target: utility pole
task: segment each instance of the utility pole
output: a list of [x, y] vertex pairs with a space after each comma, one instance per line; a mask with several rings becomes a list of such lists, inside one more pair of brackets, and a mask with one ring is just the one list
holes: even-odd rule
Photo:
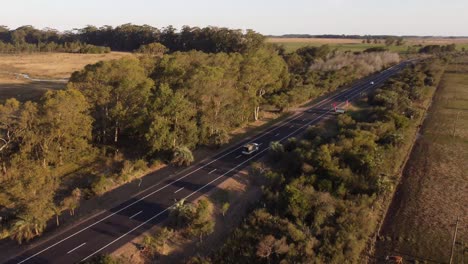
[[449, 264], [452, 264], [454, 251], [456, 242], [457, 231], [458, 229], [459, 220], [459, 216], [457, 216], [457, 220], [454, 233], [453, 238], [452, 246], [451, 251], [450, 257]]

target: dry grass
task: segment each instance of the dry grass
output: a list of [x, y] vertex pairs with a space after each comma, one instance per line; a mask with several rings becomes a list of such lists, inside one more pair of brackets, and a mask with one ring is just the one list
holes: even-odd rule
[[452, 38], [434, 37], [432, 38], [406, 38], [405, 41], [410, 44], [413, 45], [419, 44], [424, 45], [445, 45], [454, 43], [455, 44], [468, 44], [468, 38]]
[[33, 77], [44, 78], [66, 78], [70, 77], [71, 73], [77, 70], [82, 69], [85, 65], [95, 63], [102, 60], [118, 59], [132, 54], [120, 52], [113, 52], [106, 54], [82, 54], [60, 53], [44, 53], [22, 54], [0, 54], [0, 71], [5, 71], [19, 73], [26, 73]]
[[[451, 73], [454, 68], [461, 69], [456, 65], [452, 65], [444, 76], [434, 99], [433, 105], [424, 124], [422, 133], [415, 146], [405, 169], [402, 182], [397, 191], [396, 197], [389, 211], [382, 233], [382, 240], [378, 242], [377, 254], [381, 256], [389, 254], [399, 254], [408, 260], [431, 261], [438, 263], [446, 263], [449, 259], [452, 238], [456, 217], [460, 215], [461, 221], [459, 228], [459, 241], [468, 241], [468, 179], [467, 175], [468, 165], [468, 70], [463, 73]], [[457, 244], [455, 255], [459, 260], [462, 253], [461, 245]], [[464, 62], [468, 64], [468, 58], [464, 58]]]
[[69, 78], [72, 72], [82, 69], [85, 65], [95, 63], [102, 60], [108, 60], [121, 58], [125, 56], [131, 56], [131, 53], [115, 52], [105, 54], [81, 54], [59, 53], [45, 53], [23, 54], [0, 54], [0, 103], [7, 99], [13, 97], [21, 101], [33, 100], [39, 97], [49, 89], [63, 89], [66, 83], [54, 82], [40, 82], [27, 80], [10, 73], [22, 73], [27, 74], [33, 78], [48, 79], [56, 79]]
[[267, 42], [278, 43], [301, 43], [322, 44], [353, 44], [362, 43], [362, 39], [350, 39], [342, 38], [344, 39], [336, 38], [267, 38]]
[[429, 38], [416, 37], [412, 38], [406, 38], [404, 45], [398, 46], [386, 46], [381, 39], [379, 44], [369, 43], [362, 43], [362, 39], [318, 38], [268, 38], [267, 42], [283, 45], [287, 52], [294, 51], [305, 46], [318, 46], [326, 44], [333, 48], [343, 51], [351, 51], [355, 52], [362, 51], [368, 48], [377, 47], [382, 47], [394, 52], [405, 53], [409, 46], [420, 45], [430, 45], [434, 44], [441, 45], [445, 45], [455, 43], [458, 49], [460, 50], [464, 48], [468, 50], [468, 38], [439, 38], [433, 37]]

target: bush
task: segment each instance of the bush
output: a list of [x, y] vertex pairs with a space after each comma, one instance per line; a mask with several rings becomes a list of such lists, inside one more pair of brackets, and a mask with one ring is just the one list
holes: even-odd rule
[[367, 53], [372, 52], [384, 52], [389, 50], [383, 47], [372, 47], [370, 48], [369, 48], [363, 51], [363, 52]]
[[114, 258], [109, 255], [97, 255], [88, 260], [82, 263], [85, 264], [123, 264], [124, 262], [119, 259]]
[[173, 157], [171, 161], [172, 164], [178, 166], [187, 166], [191, 164], [194, 160], [194, 157], [190, 149], [184, 146], [176, 148], [173, 154]]
[[274, 141], [270, 143], [270, 147], [269, 156], [271, 160], [271, 161], [276, 162], [282, 159], [284, 153], [284, 149], [283, 145], [279, 142], [278, 141]]
[[161, 55], [165, 54], [168, 50], [165, 46], [160, 43], [158, 43], [154, 42], [156, 43], [152, 43], [145, 45], [141, 45], [138, 50], [136, 50], [137, 53], [141, 53], [145, 54], [163, 56]]
[[143, 159], [137, 159], [139, 160], [135, 161], [134, 166], [133, 164], [135, 171], [139, 171], [142, 172], [148, 170], [148, 166], [147, 162]]
[[110, 185], [109, 179], [102, 175], [101, 175], [97, 177], [96, 177], [94, 181], [91, 186], [91, 188], [92, 192], [96, 195], [101, 195], [103, 194], [109, 189]]

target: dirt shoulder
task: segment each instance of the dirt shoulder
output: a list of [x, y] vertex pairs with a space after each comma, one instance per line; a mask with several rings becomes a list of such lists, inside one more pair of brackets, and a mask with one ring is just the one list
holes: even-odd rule
[[[466, 160], [468, 156], [468, 57], [451, 64], [443, 77], [422, 129], [403, 172], [403, 177], [388, 211], [377, 243], [376, 257], [381, 258], [388, 255], [401, 255], [405, 261], [425, 261], [429, 263], [448, 263], [452, 244], [452, 237], [454, 230], [457, 216], [461, 217], [454, 257], [454, 261], [461, 261], [462, 255], [462, 241], [468, 241], [468, 178], [467, 174], [468, 166]], [[468, 252], [465, 252], [465, 259], [468, 259]]]

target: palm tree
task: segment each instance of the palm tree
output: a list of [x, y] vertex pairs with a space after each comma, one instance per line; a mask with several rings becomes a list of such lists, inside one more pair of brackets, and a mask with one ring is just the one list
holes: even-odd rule
[[15, 221], [12, 227], [11, 233], [12, 233], [11, 237], [17, 241], [20, 245], [24, 240], [28, 241], [34, 237], [35, 235], [33, 231], [34, 231], [34, 222], [32, 218], [28, 217], [24, 218], [26, 219], [19, 219]]

